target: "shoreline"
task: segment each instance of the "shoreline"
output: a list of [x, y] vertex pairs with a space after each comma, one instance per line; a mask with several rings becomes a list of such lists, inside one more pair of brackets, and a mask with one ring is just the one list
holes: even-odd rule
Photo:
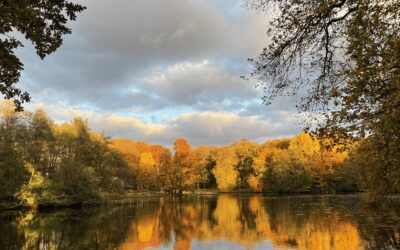
[[248, 190], [221, 191], [219, 190], [196, 190], [194, 191], [184, 191], [181, 193], [170, 193], [158, 191], [147, 191], [129, 192], [122, 194], [106, 194], [101, 200], [82, 203], [63, 205], [56, 205], [52, 204], [44, 205], [42, 204], [36, 207], [31, 207], [22, 205], [15, 202], [6, 202], [4, 201], [0, 202], [0, 211], [8, 211], [17, 210], [21, 211], [28, 210], [54, 210], [70, 208], [77, 209], [88, 207], [99, 206], [109, 204], [116, 205], [129, 203], [130, 200], [133, 200], [147, 198], [172, 197], [180, 197], [203, 196], [214, 196], [227, 194], [236, 195], [261, 195], [265, 197], [285, 197], [308, 196], [323, 196], [346, 195], [364, 194], [361, 192], [339, 193], [334, 194], [312, 193], [277, 193], [255, 192]]
[[[224, 191], [216, 190], [196, 190], [194, 191], [185, 191], [179, 194], [162, 192], [160, 191], [148, 191], [128, 192], [124, 194], [107, 194], [102, 200], [83, 203], [79, 203], [67, 205], [40, 205], [37, 207], [31, 207], [20, 205], [10, 202], [9, 203], [5, 202], [0, 203], [0, 212], [5, 211], [23, 211], [36, 210], [41, 211], [69, 209], [81, 209], [87, 207], [92, 207], [106, 205], [122, 205], [129, 204], [138, 199], [168, 197], [191, 197], [195, 196], [199, 197], [204, 196], [233, 195], [260, 195], [266, 198], [281, 198], [285, 197], [289, 198], [294, 197], [311, 196], [332, 196], [355, 195], [362, 195], [366, 192], [345, 192], [332, 194], [316, 193], [277, 193], [255, 192], [247, 190]], [[396, 199], [400, 198], [400, 194], [394, 194], [382, 198]]]

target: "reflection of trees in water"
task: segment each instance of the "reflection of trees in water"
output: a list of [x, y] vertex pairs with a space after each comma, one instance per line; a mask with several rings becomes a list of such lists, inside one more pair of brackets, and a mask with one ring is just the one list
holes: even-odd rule
[[11, 247], [9, 246], [14, 246], [15, 249], [21, 249], [23, 245], [23, 241], [19, 240], [20, 239], [24, 239], [24, 232], [18, 230], [18, 224], [19, 212], [7, 212], [0, 214], [0, 249], [7, 249]]
[[[360, 204], [356, 212], [352, 214], [352, 218], [359, 224], [360, 233], [361, 237], [365, 240], [367, 249], [400, 249], [400, 199], [390, 203], [384, 202], [374, 206], [370, 206], [366, 204]], [[366, 215], [361, 212], [365, 210], [369, 210]]]
[[[269, 238], [275, 246], [286, 247], [296, 247], [300, 249], [357, 249], [366, 241], [374, 242], [373, 238], [382, 239], [377, 243], [372, 243], [375, 247], [387, 242], [393, 246], [398, 232], [394, 234], [395, 227], [387, 228], [393, 234], [384, 233], [387, 237], [377, 236], [372, 229], [374, 224], [395, 226], [393, 223], [389, 224], [385, 221], [374, 221], [368, 226], [357, 216], [362, 214], [367, 215], [372, 212], [369, 207], [359, 207], [363, 203], [353, 197], [337, 199], [335, 196], [319, 197], [312, 196], [299, 198], [299, 197], [267, 199], [257, 196], [238, 199], [236, 196], [226, 196], [219, 196], [217, 200], [202, 198], [196, 198], [196, 200], [186, 199], [167, 203], [161, 210], [173, 212], [163, 217], [165, 224], [173, 224], [165, 235], [171, 235], [170, 232], [175, 232], [178, 245], [183, 246], [182, 242], [190, 243], [193, 238], [204, 241], [223, 239], [230, 240], [250, 247], [259, 242]], [[384, 214], [390, 214], [388, 210]], [[391, 211], [396, 209], [392, 206]], [[378, 230], [382, 233], [386, 231]]]
[[286, 247], [295, 247], [299, 249], [360, 249], [360, 242], [357, 227], [352, 223], [343, 219], [337, 211], [325, 203], [327, 202], [316, 197], [305, 197], [301, 198], [287, 197], [289, 198], [269, 199], [264, 202], [265, 210], [269, 216], [270, 230], [268, 236], [273, 242], [275, 246]]
[[273, 201], [269, 200], [265, 202], [265, 209], [270, 216], [270, 221], [272, 229], [282, 238], [277, 245], [284, 245], [285, 237], [287, 242], [300, 248], [319, 249], [357, 249], [361, 247], [368, 249], [398, 249], [400, 240], [400, 220], [399, 201], [394, 200], [382, 204], [375, 208], [363, 202], [360, 197], [348, 196], [329, 196], [323, 197], [311, 196], [300, 198], [280, 198]]
[[[306, 197], [272, 198], [265, 198], [258, 196], [251, 196], [238, 198], [237, 196], [222, 195], [215, 199], [200, 197], [192, 198], [164, 199], [159, 206], [160, 227], [154, 229], [159, 231], [164, 237], [163, 243], [171, 242], [170, 236], [173, 231], [176, 237], [175, 249], [189, 249], [192, 240], [195, 239], [206, 242], [214, 240], [229, 240], [250, 248], [256, 244], [268, 239], [277, 247], [305, 249], [359, 249], [374, 236], [371, 225], [367, 225], [356, 216], [362, 214], [367, 215], [371, 212], [367, 206], [360, 207], [361, 201], [353, 196], [348, 198], [330, 196], [322, 197], [310, 196]], [[381, 245], [383, 241], [379, 243], [372, 243], [375, 247]], [[154, 246], [153, 242], [147, 242], [148, 246]], [[390, 228], [393, 235], [395, 227]], [[386, 238], [386, 242], [390, 242], [390, 238]], [[377, 220], [372, 223], [382, 223]], [[385, 214], [391, 214], [387, 210]], [[363, 233], [363, 229], [367, 231]]]
[[368, 206], [355, 196], [320, 196], [266, 198], [259, 196], [243, 196], [221, 195], [216, 198], [204, 197], [168, 197], [137, 200], [127, 207], [114, 207], [92, 208], [80, 210], [66, 210], [48, 213], [29, 212], [25, 213], [9, 212], [0, 214], [0, 249], [12, 248], [21, 249], [37, 248], [62, 249], [72, 247], [76, 249], [91, 248], [108, 249], [118, 246], [122, 249], [143, 249], [147, 247], [157, 247], [163, 245], [174, 245], [174, 249], [189, 249], [193, 239], [205, 242], [216, 240], [228, 240], [250, 248], [263, 241], [270, 240], [275, 247], [305, 249], [351, 249], [387, 247], [398, 248], [400, 240], [400, 219], [399, 204], [385, 203], [375, 208]]
[[[127, 210], [116, 208], [90, 208], [92, 209], [74, 210], [67, 210], [42, 213], [33, 211], [21, 213], [22, 212], [15, 213], [11, 222], [7, 217], [0, 215], [0, 238], [7, 234], [14, 238], [11, 240], [0, 240], [0, 249], [68, 249], [73, 247], [74, 249], [101, 248], [107, 248], [117, 242], [121, 242], [125, 239], [129, 224], [126, 220]], [[13, 225], [13, 228], [3, 229], [7, 225]]]

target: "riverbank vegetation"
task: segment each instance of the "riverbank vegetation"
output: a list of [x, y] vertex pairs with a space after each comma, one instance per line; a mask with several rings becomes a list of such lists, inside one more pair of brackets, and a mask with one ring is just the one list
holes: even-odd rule
[[41, 109], [32, 112], [16, 112], [10, 102], [2, 102], [0, 110], [0, 199], [4, 208], [11, 205], [15, 207], [66, 206], [100, 202], [111, 194], [122, 194], [129, 191], [163, 191], [167, 193], [177, 193], [198, 189], [217, 189], [221, 191], [233, 191], [247, 189], [257, 192], [282, 193], [336, 193], [362, 191], [382, 195], [399, 192], [399, 175], [397, 170], [386, 168], [374, 143], [367, 140], [354, 143], [349, 148], [333, 147], [324, 147], [329, 141], [321, 141], [310, 135], [303, 133], [291, 138], [270, 140], [260, 144], [243, 139], [232, 144], [218, 147], [207, 146], [191, 147], [188, 141], [182, 138], [175, 141], [172, 149], [159, 145], [154, 145], [129, 139], [111, 139], [90, 129], [87, 122], [81, 118], [76, 118], [70, 123], [57, 124]]

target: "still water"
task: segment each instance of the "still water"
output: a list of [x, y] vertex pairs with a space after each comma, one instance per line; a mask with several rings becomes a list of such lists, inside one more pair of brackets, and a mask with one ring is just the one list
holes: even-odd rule
[[0, 212], [0, 249], [183, 249], [335, 249], [345, 250], [360, 249], [400, 249], [400, 200], [395, 200], [373, 207], [364, 203], [361, 197], [353, 195], [341, 196], [315, 196], [265, 197], [257, 195], [221, 195], [215, 196], [171, 197], [133, 199], [129, 205], [113, 205], [75, 210], [71, 209], [48, 212]]

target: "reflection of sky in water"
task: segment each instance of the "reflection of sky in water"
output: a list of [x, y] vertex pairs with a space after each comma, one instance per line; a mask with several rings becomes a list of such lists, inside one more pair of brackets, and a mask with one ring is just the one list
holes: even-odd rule
[[[202, 250], [206, 249], [211, 250], [245, 250], [249, 248], [228, 240], [219, 240], [207, 241], [203, 241], [196, 239], [192, 239], [190, 249], [193, 250]], [[146, 247], [145, 250], [161, 250], [159, 249], [171, 250], [176, 249], [175, 246], [176, 242], [174, 233], [172, 233], [171, 242], [168, 244], [164, 244], [160, 246], [154, 247]], [[260, 242], [254, 245], [253, 250], [264, 250], [275, 249], [273, 246], [271, 241], [267, 240], [266, 241]]]
[[[192, 243], [192, 250], [201, 250], [205, 249], [216, 250], [230, 250], [235, 249], [239, 250], [244, 250], [249, 249], [245, 247], [233, 242], [222, 240], [215, 241], [209, 242], [203, 242], [195, 240]], [[272, 245], [271, 241], [264, 241], [264, 242], [256, 244], [252, 249], [257, 250], [263, 250], [274, 249], [273, 245]]]
[[[212, 250], [245, 250], [249, 248], [228, 240], [219, 240], [207, 241], [203, 241], [196, 239], [192, 239], [190, 249], [193, 250], [205, 250], [203, 249]], [[165, 244], [161, 246], [155, 247], [146, 247], [145, 250], [159, 250], [161, 249], [170, 250], [177, 249], [174, 248], [176, 243], [175, 239], [175, 235], [173, 232], [170, 244]], [[271, 241], [267, 240], [266, 241], [260, 242], [254, 245], [253, 250], [264, 250], [275, 249], [273, 246]]]

